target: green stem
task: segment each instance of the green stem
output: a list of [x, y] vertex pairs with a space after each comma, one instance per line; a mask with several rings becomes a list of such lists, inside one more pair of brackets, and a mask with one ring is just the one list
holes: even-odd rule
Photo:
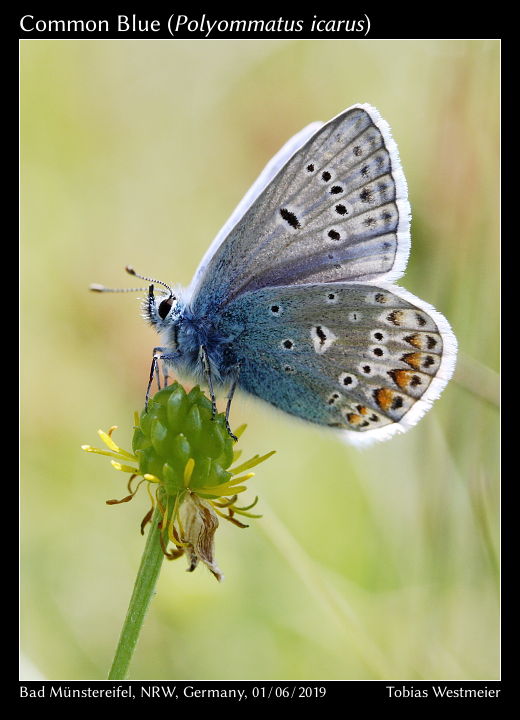
[[148, 606], [153, 595], [164, 557], [160, 542], [160, 531], [158, 526], [162, 518], [162, 513], [156, 505], [151, 524], [132, 595], [111, 669], [108, 678], [110, 680], [121, 680], [126, 677]]

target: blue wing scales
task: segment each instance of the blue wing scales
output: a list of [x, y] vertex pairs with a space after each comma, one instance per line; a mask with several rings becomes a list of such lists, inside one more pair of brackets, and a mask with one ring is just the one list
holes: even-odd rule
[[444, 317], [428, 305], [406, 291], [391, 284], [325, 283], [312, 285], [272, 287], [243, 293], [226, 307], [220, 327], [221, 333], [231, 341], [236, 361], [240, 363], [239, 387], [289, 413], [315, 423], [347, 429], [358, 435], [387, 437], [389, 433], [405, 429], [416, 422], [442, 390], [452, 372], [455, 355], [454, 337]]

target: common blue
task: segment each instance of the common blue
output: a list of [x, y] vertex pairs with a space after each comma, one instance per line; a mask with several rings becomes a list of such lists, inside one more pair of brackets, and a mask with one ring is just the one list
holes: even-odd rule
[[[164, 283], [129, 272], [151, 282], [142, 312], [162, 337], [163, 347], [156, 348], [150, 381], [160, 360], [192, 377], [207, 380], [215, 407], [213, 384], [229, 387], [227, 413], [236, 386], [295, 416], [317, 424], [342, 429], [346, 438], [359, 444], [386, 439], [413, 426], [437, 398], [454, 372], [457, 342], [447, 320], [430, 305], [393, 283], [404, 274], [410, 249], [410, 212], [406, 182], [388, 124], [373, 106], [355, 104], [325, 124], [313, 123], [289, 140], [265, 168], [208, 249], [188, 289], [175, 292]], [[153, 285], [158, 283], [166, 288], [156, 295]]]

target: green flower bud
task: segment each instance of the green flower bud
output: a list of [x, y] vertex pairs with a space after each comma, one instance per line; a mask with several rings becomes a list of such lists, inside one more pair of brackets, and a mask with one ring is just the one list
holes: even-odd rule
[[[168, 495], [184, 490], [184, 471], [188, 460], [192, 458], [194, 462], [190, 485], [194, 489], [204, 486], [215, 486], [229, 481], [232, 475], [227, 471], [233, 459], [233, 441], [227, 432], [224, 413], [212, 417], [211, 404], [197, 385], [188, 393], [176, 382], [157, 393], [149, 403], [147, 410], [141, 413], [139, 425], [135, 430], [132, 445], [135, 454], [139, 460], [139, 470], [142, 475], [153, 475], [163, 482]], [[162, 468], [166, 463], [168, 467], [168, 479], [163, 477]]]

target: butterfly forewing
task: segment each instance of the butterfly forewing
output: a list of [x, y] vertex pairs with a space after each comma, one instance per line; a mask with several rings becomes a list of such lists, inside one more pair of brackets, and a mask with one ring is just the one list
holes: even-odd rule
[[289, 413], [320, 424], [348, 429], [357, 433], [368, 433], [391, 426], [406, 429], [409, 417], [416, 421], [442, 389], [450, 374], [453, 354], [452, 337], [442, 316], [411, 294], [388, 284], [328, 283], [297, 286], [270, 287], [244, 293], [227, 306], [220, 329], [223, 334], [228, 334], [241, 367], [240, 383], [243, 388]]
[[209, 260], [192, 302], [196, 310], [214, 310], [243, 292], [269, 286], [321, 282], [372, 280], [393, 273], [392, 278], [403, 272], [409, 248], [409, 210], [406, 187], [395, 144], [390, 136], [388, 126], [371, 106], [354, 106], [324, 125], [293, 155], [238, 222]]

